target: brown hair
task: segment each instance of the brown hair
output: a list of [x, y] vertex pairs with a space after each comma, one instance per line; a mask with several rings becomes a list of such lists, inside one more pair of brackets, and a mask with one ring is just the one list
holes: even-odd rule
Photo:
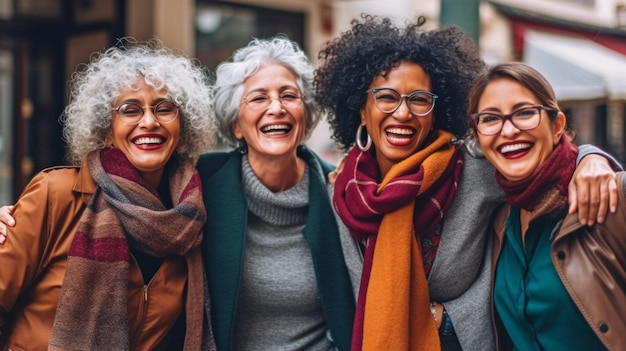
[[[544, 76], [532, 67], [522, 62], [508, 62], [493, 65], [486, 71], [478, 75], [469, 92], [468, 115], [478, 112], [477, 110], [479, 100], [488, 84], [497, 79], [502, 78], [512, 79], [528, 89], [539, 99], [542, 105], [552, 108], [555, 111], [548, 111], [549, 120], [554, 120], [557, 114], [560, 110], [553, 88]], [[472, 128], [474, 134], [476, 133], [474, 125]]]

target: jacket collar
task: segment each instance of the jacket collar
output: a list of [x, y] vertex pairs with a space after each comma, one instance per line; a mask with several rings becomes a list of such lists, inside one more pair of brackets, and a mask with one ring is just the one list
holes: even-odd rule
[[83, 201], [87, 204], [92, 197], [94, 193], [96, 188], [96, 184], [91, 175], [88, 168], [87, 163], [87, 158], [85, 157], [82, 161], [76, 181], [72, 190], [82, 194]]

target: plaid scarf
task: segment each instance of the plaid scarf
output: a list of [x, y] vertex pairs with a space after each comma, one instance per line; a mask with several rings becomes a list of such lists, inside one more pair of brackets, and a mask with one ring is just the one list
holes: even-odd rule
[[505, 193], [505, 198], [507, 203], [515, 207], [521, 208], [531, 212], [533, 218], [550, 212], [555, 209], [567, 204], [568, 186], [570, 180], [576, 168], [576, 160], [578, 153], [578, 148], [570, 142], [567, 136], [563, 135], [554, 149], [535, 174], [521, 181], [513, 182], [507, 180], [500, 172], [496, 171], [496, 179], [499, 186]]
[[162, 204], [156, 191], [146, 184], [119, 149], [108, 149], [92, 152], [87, 157], [87, 166], [98, 187], [83, 213], [68, 254], [68, 262], [49, 346], [49, 350], [130, 350], [127, 303], [129, 267], [129, 247], [153, 256], [180, 255], [186, 258], [188, 271], [185, 350], [199, 350], [202, 346], [203, 328], [209, 323], [202, 307], [204, 299], [204, 276], [199, 245], [202, 238], [202, 227], [206, 220], [199, 177], [192, 163], [184, 163], [175, 169], [168, 182], [174, 207], [169, 210]]
[[337, 178], [335, 186], [334, 203], [338, 213], [357, 240], [368, 239], [357, 306], [353, 335], [352, 350], [440, 350], [440, 344], [437, 328], [429, 307], [430, 300], [420, 245], [416, 237], [434, 231], [453, 201], [463, 168], [462, 154], [450, 142], [453, 134], [439, 130], [437, 138], [423, 149], [393, 166], [378, 185], [379, 172], [376, 158], [369, 152], [365, 153], [356, 148], [352, 149], [346, 158], [344, 168]]

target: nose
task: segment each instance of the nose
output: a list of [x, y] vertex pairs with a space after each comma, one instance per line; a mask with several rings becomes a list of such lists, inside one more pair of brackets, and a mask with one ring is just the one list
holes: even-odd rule
[[413, 115], [408, 106], [408, 102], [406, 98], [402, 98], [399, 105], [393, 114], [396, 119], [404, 122], [408, 121], [413, 118]]
[[502, 128], [500, 132], [503, 136], [508, 136], [517, 134], [520, 130], [514, 125], [510, 119], [505, 119], [503, 123]]
[[150, 108], [144, 108], [143, 116], [142, 116], [139, 124], [145, 127], [150, 128], [154, 126], [160, 126], [160, 124], [152, 109]]
[[270, 102], [268, 108], [268, 112], [276, 113], [280, 113], [283, 109], [283, 107], [282, 103], [278, 97], [276, 98], [270, 97]]

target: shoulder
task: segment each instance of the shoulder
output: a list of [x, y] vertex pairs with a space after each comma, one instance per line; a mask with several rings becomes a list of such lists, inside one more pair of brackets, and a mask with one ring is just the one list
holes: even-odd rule
[[74, 166], [56, 166], [44, 169], [35, 175], [28, 184], [25, 191], [32, 187], [41, 188], [45, 188], [49, 190], [54, 190], [62, 192], [65, 191], [71, 191], [76, 183], [76, 181], [80, 172], [80, 167]]
[[211, 176], [217, 172], [225, 166], [230, 161], [235, 159], [240, 160], [242, 155], [236, 150], [234, 151], [220, 151], [205, 153], [200, 156], [197, 163], [196, 167], [202, 179]]
[[299, 157], [306, 161], [311, 170], [315, 171], [320, 177], [324, 179], [324, 183], [328, 183], [328, 174], [336, 169], [334, 165], [328, 162], [323, 159], [312, 150], [305, 146], [300, 146], [297, 151]]

